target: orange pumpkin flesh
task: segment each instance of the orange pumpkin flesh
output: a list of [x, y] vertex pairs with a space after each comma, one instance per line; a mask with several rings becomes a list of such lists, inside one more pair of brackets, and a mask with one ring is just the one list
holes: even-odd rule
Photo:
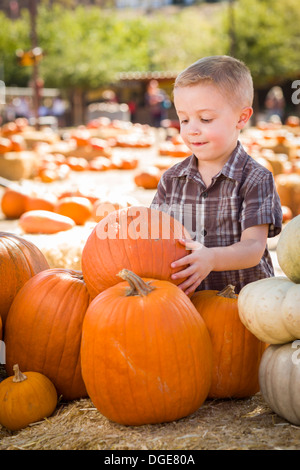
[[182, 280], [172, 281], [171, 276], [176, 270], [171, 268], [170, 263], [187, 255], [185, 247], [179, 243], [178, 238], [191, 238], [180, 222], [163, 212], [145, 207], [132, 206], [121, 210], [111, 212], [96, 225], [83, 248], [82, 257], [82, 270], [86, 284], [92, 298], [107, 288], [119, 282], [117, 273], [124, 268], [128, 269], [140, 276], [167, 280], [179, 284]]
[[80, 359], [80, 347], [82, 324], [84, 316], [90, 300], [81, 272], [65, 269], [53, 268], [42, 272], [30, 279], [17, 294], [10, 309], [6, 324], [4, 337], [6, 346], [6, 371], [11, 376], [13, 364], [18, 363], [21, 369], [39, 372], [47, 376], [54, 384], [59, 395], [63, 395], [64, 399], [69, 400], [86, 396], [86, 390], [81, 376]]
[[211, 375], [211, 343], [205, 324], [187, 296], [176, 286], [168, 281], [140, 278], [128, 270], [124, 270], [119, 274], [126, 280], [108, 289], [96, 297], [89, 306], [83, 325], [83, 332], [81, 350], [83, 376], [89, 396], [100, 412], [110, 420], [127, 425], [138, 425], [171, 421], [188, 415], [198, 409], [205, 400], [210, 387]]
[[18, 365], [14, 365], [14, 376], [6, 378], [0, 385], [0, 423], [8, 429], [14, 431], [19, 430], [34, 422], [39, 421], [44, 418], [52, 415], [57, 405], [57, 394], [54, 386], [46, 376], [35, 372], [27, 372], [24, 374], [20, 371]]
[[228, 398], [232, 397], [239, 398], [251, 396], [259, 391], [258, 373], [260, 361], [263, 353], [266, 347], [266, 344], [257, 339], [250, 331], [246, 329], [239, 319], [237, 301], [237, 296], [234, 292], [232, 286], [228, 286], [221, 292], [210, 290], [198, 291], [190, 299], [202, 317], [207, 327], [211, 337], [213, 350], [213, 364], [212, 383], [208, 396], [211, 398]]
[[0, 314], [4, 327], [9, 309], [14, 298], [22, 286], [33, 276], [41, 271], [49, 268], [49, 264], [40, 250], [32, 243], [14, 234], [6, 232], [0, 232], [0, 257], [1, 261], [0, 266]]

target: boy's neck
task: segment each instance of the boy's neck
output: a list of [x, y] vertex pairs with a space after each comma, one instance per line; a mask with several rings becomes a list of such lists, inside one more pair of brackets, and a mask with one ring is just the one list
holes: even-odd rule
[[204, 183], [205, 183], [206, 187], [209, 187], [212, 181], [213, 177], [217, 175], [219, 173], [230, 158], [237, 145], [237, 141], [233, 149], [226, 154], [223, 158], [215, 162], [213, 161], [204, 161], [198, 160], [198, 170]]

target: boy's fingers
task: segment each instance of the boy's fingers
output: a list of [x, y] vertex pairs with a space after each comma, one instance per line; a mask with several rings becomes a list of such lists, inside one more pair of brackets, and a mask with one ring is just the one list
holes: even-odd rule
[[186, 249], [192, 250], [196, 250], [202, 247], [202, 243], [201, 245], [199, 242], [192, 240], [183, 238], [178, 240], [180, 243], [186, 247]]

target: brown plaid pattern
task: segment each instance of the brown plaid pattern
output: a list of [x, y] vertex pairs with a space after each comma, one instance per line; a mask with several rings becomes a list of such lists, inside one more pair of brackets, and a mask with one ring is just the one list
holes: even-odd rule
[[[194, 240], [199, 241], [207, 247], [226, 246], [233, 244], [239, 241], [243, 230], [252, 226], [264, 224], [269, 224], [269, 232], [268, 237], [273, 237], [281, 232], [282, 216], [280, 199], [276, 191], [272, 173], [258, 163], [246, 153], [239, 140], [236, 148], [223, 168], [213, 179], [211, 185], [207, 188], [201, 178], [197, 165], [197, 158], [192, 155], [169, 169], [162, 175], [156, 194], [152, 202], [151, 207], [168, 213], [181, 222], [189, 232]], [[212, 289], [220, 290], [229, 284], [235, 285], [237, 294], [244, 285], [256, 280], [274, 275], [273, 266], [267, 246], [258, 266], [241, 270], [218, 272], [211, 272], [196, 290]]]

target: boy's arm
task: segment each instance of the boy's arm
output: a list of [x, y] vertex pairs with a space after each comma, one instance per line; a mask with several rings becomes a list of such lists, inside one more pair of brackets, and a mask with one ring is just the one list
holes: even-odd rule
[[230, 246], [208, 248], [198, 242], [183, 240], [179, 240], [186, 248], [192, 250], [190, 254], [172, 263], [171, 267], [176, 268], [188, 265], [188, 267], [177, 273], [171, 276], [174, 279], [188, 278], [178, 286], [187, 294], [192, 293], [207, 276], [212, 271], [221, 271], [245, 269], [255, 266], [259, 263], [266, 247], [268, 232], [268, 224], [264, 224], [247, 228], [242, 233], [240, 241]]

